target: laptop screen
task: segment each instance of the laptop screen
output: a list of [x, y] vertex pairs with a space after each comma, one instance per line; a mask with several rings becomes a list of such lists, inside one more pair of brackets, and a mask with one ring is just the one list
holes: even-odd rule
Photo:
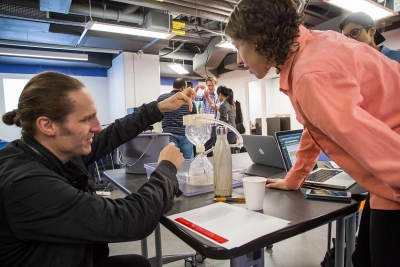
[[278, 143], [279, 147], [281, 151], [283, 160], [285, 164], [287, 171], [289, 171], [294, 165], [296, 161], [296, 153], [299, 149], [300, 142], [303, 130], [294, 130], [292, 131], [276, 132], [276, 136]]

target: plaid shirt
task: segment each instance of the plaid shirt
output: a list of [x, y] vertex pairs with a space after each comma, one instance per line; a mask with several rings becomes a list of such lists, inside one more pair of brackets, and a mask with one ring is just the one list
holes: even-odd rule
[[[214, 114], [214, 119], [216, 118], [217, 112], [218, 111], [214, 110], [208, 102], [205, 96], [203, 95], [197, 95], [195, 98], [196, 101], [202, 101], [202, 113], [205, 114]], [[219, 100], [215, 91], [213, 92], [215, 93], [210, 94], [210, 97], [213, 102], [217, 105], [219, 106], [221, 104]]]

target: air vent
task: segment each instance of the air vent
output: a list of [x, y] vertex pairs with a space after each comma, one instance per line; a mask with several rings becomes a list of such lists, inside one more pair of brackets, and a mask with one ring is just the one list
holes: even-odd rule
[[33, 17], [41, 17], [45, 18], [46, 16], [46, 12], [40, 11], [39, 9], [27, 7], [17, 6], [8, 4], [0, 3], [0, 12], [12, 14], [16, 14], [28, 16]]
[[143, 27], [150, 30], [161, 31], [167, 31], [171, 29], [171, 25], [172, 21], [170, 17], [170, 15], [151, 11], [146, 16], [144, 22]]

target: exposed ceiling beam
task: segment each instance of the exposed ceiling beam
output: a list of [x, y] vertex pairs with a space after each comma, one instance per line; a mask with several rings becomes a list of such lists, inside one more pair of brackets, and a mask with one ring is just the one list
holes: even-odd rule
[[208, 11], [208, 12], [220, 14], [228, 17], [233, 9], [232, 7], [231, 11], [222, 10], [218, 8], [202, 5], [197, 2], [196, 3], [184, 1], [182, 0], [163, 0], [163, 2], [168, 3], [169, 3], [180, 6], [192, 8], [192, 9], [196, 10], [196, 9], [204, 11]]
[[227, 21], [228, 17], [225, 15], [199, 10], [196, 11], [195, 9], [181, 6], [169, 3], [160, 2], [144, 0], [112, 0], [112, 1], [124, 3], [129, 4], [138, 5], [146, 7], [173, 12], [190, 15], [192, 16], [196, 16], [207, 19], [218, 21]]

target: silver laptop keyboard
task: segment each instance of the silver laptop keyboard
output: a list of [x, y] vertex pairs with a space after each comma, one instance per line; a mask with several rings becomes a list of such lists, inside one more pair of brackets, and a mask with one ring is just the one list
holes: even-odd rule
[[315, 172], [311, 173], [309, 177], [308, 176], [307, 181], [319, 182], [323, 182], [336, 175], [342, 172], [343, 171], [337, 170], [332, 170], [324, 169], [320, 169]]

